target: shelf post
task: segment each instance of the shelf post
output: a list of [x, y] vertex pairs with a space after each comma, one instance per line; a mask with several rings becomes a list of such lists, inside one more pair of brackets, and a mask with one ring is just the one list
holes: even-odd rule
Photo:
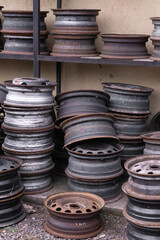
[[40, 0], [33, 0], [33, 67], [34, 77], [40, 78], [40, 61], [38, 60], [38, 56], [40, 53]]
[[[56, 75], [57, 89], [57, 94], [61, 92], [61, 62], [57, 62], [56, 65]], [[57, 0], [57, 9], [61, 8], [62, 6], [62, 0]]]

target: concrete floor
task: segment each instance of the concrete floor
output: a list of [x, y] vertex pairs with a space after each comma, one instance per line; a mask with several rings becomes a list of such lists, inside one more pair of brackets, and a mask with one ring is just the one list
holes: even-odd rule
[[[58, 192], [64, 192], [68, 191], [67, 182], [67, 178], [65, 177], [59, 176], [57, 174], [54, 180], [54, 188], [51, 190], [47, 192], [39, 194], [33, 195], [27, 195], [23, 197], [24, 201], [25, 201], [37, 204], [43, 205], [43, 203], [46, 197], [48, 197], [48, 196]], [[104, 206], [104, 211], [107, 213], [114, 214], [120, 216], [122, 216], [123, 209], [126, 204], [126, 199], [127, 199], [125, 195], [121, 195], [123, 196], [117, 201], [112, 203], [106, 203], [105, 208]]]

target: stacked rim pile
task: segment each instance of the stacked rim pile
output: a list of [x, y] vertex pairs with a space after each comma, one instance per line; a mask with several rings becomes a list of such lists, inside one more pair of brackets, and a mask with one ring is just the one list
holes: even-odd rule
[[107, 113], [108, 109], [107, 108], [109, 97], [109, 95], [101, 91], [91, 90], [78, 90], [80, 91], [75, 91], [63, 93], [56, 96], [56, 100], [59, 106], [57, 121], [57, 123], [61, 123], [62, 130], [65, 132], [65, 138], [64, 145], [69, 155], [69, 161], [68, 168], [65, 170], [68, 177], [68, 185], [71, 190], [76, 191], [90, 192], [98, 195], [104, 198], [108, 201], [116, 201], [121, 195], [119, 180], [119, 178], [123, 173], [119, 153], [123, 150], [123, 146], [119, 142], [113, 127], [114, 119], [113, 115]]
[[108, 108], [110, 112], [114, 113], [115, 117], [115, 122], [114, 126], [117, 134], [121, 142], [125, 147], [121, 155], [123, 165], [128, 158], [129, 158], [144, 154], [143, 153], [144, 145], [143, 140], [140, 134], [146, 131], [146, 121], [150, 113], [149, 108], [149, 97], [153, 89], [141, 86], [119, 83], [103, 83], [104, 91], [110, 94], [109, 108]]
[[54, 174], [55, 173], [59, 175], [65, 175], [65, 170], [68, 164], [68, 154], [66, 150], [64, 148], [63, 150], [64, 142], [64, 134], [59, 126], [55, 125], [53, 133], [53, 137], [55, 144], [55, 146], [52, 153], [52, 157], [55, 164], [54, 170]]
[[125, 168], [130, 176], [127, 182], [123, 184], [122, 188], [125, 194], [127, 195], [128, 199], [127, 205], [124, 209], [123, 213], [125, 217], [128, 221], [128, 225], [126, 231], [126, 239], [129, 240], [151, 240], [149, 239], [159, 240], [160, 238], [160, 177], [160, 155], [148, 155], [146, 156], [142, 156], [128, 160], [125, 164]]
[[21, 198], [23, 194], [24, 190], [24, 186], [21, 182], [20, 176], [18, 172], [20, 167], [22, 164], [22, 160], [18, 159], [14, 157], [6, 156], [0, 156], [0, 227], [4, 227], [10, 225], [15, 224], [19, 222], [25, 218], [26, 214], [26, 212], [23, 207]]
[[[1, 32], [2, 33], [5, 40], [4, 48], [3, 53], [10, 54], [19, 54], [28, 55], [33, 54], [33, 12], [31, 11], [27, 11], [7, 10], [3, 10], [0, 12], [2, 12], [4, 19]], [[48, 31], [46, 30], [46, 26], [44, 20], [48, 12], [47, 11], [44, 11], [40, 12], [40, 53], [43, 54], [48, 54], [47, 48], [45, 42], [48, 36]]]
[[153, 17], [151, 18], [153, 25], [154, 23], [154, 31], [153, 29], [152, 34], [150, 38], [152, 41], [153, 46], [154, 44], [154, 48], [153, 50], [150, 58], [156, 61], [160, 61], [160, 17]]
[[6, 115], [2, 127], [6, 135], [2, 148], [5, 154], [15, 156], [23, 160], [23, 163], [20, 170], [23, 183], [25, 187], [25, 194], [34, 194], [47, 191], [53, 187], [53, 185], [50, 174], [54, 166], [51, 156], [52, 151], [54, 147], [53, 137], [54, 119], [55, 118], [53, 108], [55, 105], [54, 98], [52, 94], [56, 84], [46, 79], [30, 78], [18, 78], [5, 82], [8, 92], [3, 107]]
[[98, 196], [89, 193], [81, 192], [69, 192], [65, 193], [59, 193], [49, 196], [44, 202], [49, 214], [46, 221], [44, 225], [45, 230], [51, 234], [55, 236], [61, 237], [67, 239], [80, 239], [93, 237], [99, 234], [103, 229], [103, 223], [101, 218], [100, 213], [105, 204], [104, 200]]
[[96, 56], [98, 55], [96, 50], [95, 43], [98, 33], [99, 35], [98, 26], [96, 20], [97, 15], [100, 10], [94, 9], [53, 9], [53, 12], [56, 17], [55, 23], [54, 24], [51, 33], [55, 41], [53, 47], [51, 55], [56, 56], [75, 57]]

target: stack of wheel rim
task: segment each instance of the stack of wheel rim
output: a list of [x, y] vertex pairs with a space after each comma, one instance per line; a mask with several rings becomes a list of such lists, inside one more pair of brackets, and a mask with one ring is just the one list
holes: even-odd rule
[[96, 195], [90, 193], [82, 192], [68, 192], [64, 193], [58, 193], [50, 196], [46, 198], [44, 202], [49, 214], [46, 221], [44, 225], [45, 230], [51, 234], [55, 236], [61, 237], [65, 239], [81, 239], [93, 237], [99, 234], [103, 229], [103, 223], [101, 218], [100, 213], [105, 204], [104, 200], [100, 197]]
[[128, 159], [143, 154], [144, 144], [141, 134], [142, 133], [146, 132], [147, 128], [146, 125], [146, 121], [150, 113], [149, 106], [149, 97], [153, 89], [146, 87], [135, 85], [119, 83], [103, 83], [104, 91], [110, 94], [110, 98], [108, 110], [115, 115], [115, 121], [114, 126], [117, 134], [121, 142], [125, 147], [121, 155], [122, 165]]
[[120, 144], [113, 127], [114, 121], [114, 115], [107, 113], [108, 109], [107, 104], [108, 106], [109, 95], [101, 91], [93, 90], [78, 90], [59, 94], [56, 97], [56, 101], [59, 106], [57, 120], [65, 134], [64, 139], [64, 145], [69, 155], [68, 169], [67, 167], [66, 172], [68, 179], [68, 186], [70, 190], [94, 193], [102, 197], [109, 202], [110, 201], [114, 201], [120, 198], [121, 194], [119, 179], [123, 172], [119, 155], [123, 149], [123, 145]]
[[152, 42], [153, 46], [154, 44], [154, 48], [153, 50], [150, 58], [153, 60], [158, 61], [160, 61], [160, 17], [152, 17], [151, 19], [154, 26], [154, 28], [152, 32], [152, 34], [150, 38]]
[[54, 24], [51, 33], [54, 39], [54, 43], [51, 55], [55, 56], [76, 57], [96, 56], [98, 55], [96, 50], [95, 41], [99, 33], [96, 18], [100, 10], [94, 9], [52, 9], [56, 19]]
[[[1, 33], [2, 33], [5, 40], [4, 48], [3, 53], [10, 54], [18, 54], [29, 55], [33, 54], [33, 12], [31, 11], [6, 10], [5, 10], [1, 10], [2, 14], [4, 18], [4, 21], [2, 27]], [[48, 12], [47, 11], [44, 11], [40, 12], [40, 53], [43, 54], [48, 54], [48, 51], [45, 42], [48, 36], [48, 32], [46, 29], [46, 25], [44, 21], [44, 19], [46, 16]]]
[[22, 164], [22, 160], [9, 156], [5, 156], [1, 155], [0, 158], [0, 227], [4, 227], [10, 225], [15, 224], [19, 222], [25, 218], [26, 214], [26, 212], [24, 208], [23, 209], [22, 201], [21, 199], [24, 191], [24, 187], [21, 181], [21, 180], [20, 176], [18, 172], [20, 167]]
[[32, 78], [17, 78], [10, 81], [5, 82], [8, 92], [3, 107], [5, 114], [4, 122], [2, 127], [6, 135], [2, 148], [6, 155], [11, 155], [19, 158], [23, 160], [23, 163], [20, 169], [20, 172], [25, 189], [25, 194], [34, 194], [47, 191], [53, 187], [53, 185], [50, 174], [54, 166], [51, 155], [54, 146], [53, 137], [54, 120], [55, 120], [54, 110], [55, 102], [52, 92], [55, 88], [55, 84], [46, 79]]
[[157, 240], [160, 238], [160, 212], [159, 214], [160, 208], [160, 155], [144, 155], [136, 158], [132, 158], [125, 163], [125, 167], [128, 172], [130, 176], [127, 182], [123, 184], [122, 188], [125, 194], [127, 195], [128, 199], [126, 207], [124, 209], [123, 213], [125, 217], [128, 221], [128, 224], [125, 235], [127, 240], [137, 240], [141, 239], [144, 240], [148, 240], [152, 239]]

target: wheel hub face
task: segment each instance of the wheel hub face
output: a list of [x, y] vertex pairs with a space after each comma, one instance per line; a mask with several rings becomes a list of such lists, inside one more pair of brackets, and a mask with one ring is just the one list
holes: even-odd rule
[[46, 222], [44, 226], [46, 231], [58, 237], [78, 239], [91, 237], [95, 236], [101, 232], [103, 228], [103, 224], [100, 216], [100, 212], [103, 207], [105, 203], [103, 199], [93, 194], [81, 192], [67, 192], [65, 193], [61, 193], [55, 194], [47, 198], [44, 203], [47, 208], [49, 212], [49, 215]]

